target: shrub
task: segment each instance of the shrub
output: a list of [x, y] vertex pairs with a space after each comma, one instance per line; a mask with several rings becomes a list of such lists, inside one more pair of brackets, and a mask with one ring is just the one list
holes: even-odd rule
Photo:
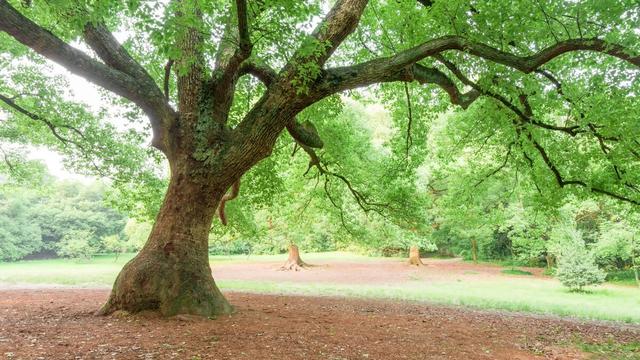
[[91, 240], [93, 237], [93, 232], [86, 230], [72, 230], [65, 234], [58, 245], [57, 254], [60, 256], [77, 259], [83, 259], [88, 260], [98, 250], [90, 244]]
[[139, 222], [133, 219], [129, 219], [126, 225], [125, 224], [124, 232], [127, 239], [127, 250], [132, 251], [139, 251], [143, 247], [147, 240], [152, 229], [152, 224], [145, 222]]
[[102, 248], [106, 251], [115, 254], [115, 259], [117, 260], [120, 254], [126, 252], [128, 249], [128, 245], [120, 236], [116, 235], [109, 235], [111, 236], [106, 236], [101, 239]]
[[585, 286], [601, 284], [605, 281], [606, 273], [597, 267], [593, 254], [585, 249], [584, 245], [580, 246], [574, 246], [564, 249], [561, 256], [558, 261], [558, 266], [556, 272], [556, 276], [564, 286], [568, 287], [572, 291], [582, 291]]

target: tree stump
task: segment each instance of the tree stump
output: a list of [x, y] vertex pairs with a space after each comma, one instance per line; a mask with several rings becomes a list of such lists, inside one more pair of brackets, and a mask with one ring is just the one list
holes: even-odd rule
[[298, 246], [294, 244], [289, 244], [289, 256], [287, 260], [278, 270], [283, 271], [298, 271], [302, 269], [312, 266], [308, 264], [301, 259]]
[[418, 266], [422, 266], [425, 264], [421, 261], [419, 248], [416, 246], [412, 246], [410, 249], [409, 260], [409, 264], [412, 265]]

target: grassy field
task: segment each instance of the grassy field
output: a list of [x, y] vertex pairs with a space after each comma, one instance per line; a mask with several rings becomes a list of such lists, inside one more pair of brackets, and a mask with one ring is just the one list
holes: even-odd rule
[[[0, 283], [15, 284], [52, 285], [62, 285], [88, 287], [103, 286], [110, 286], [114, 281], [117, 274], [127, 261], [132, 258], [135, 254], [121, 254], [117, 259], [112, 255], [101, 255], [95, 256], [89, 261], [65, 259], [36, 260], [12, 262], [0, 262]], [[287, 255], [230, 255], [210, 256], [210, 265], [249, 262], [279, 262]], [[304, 253], [304, 259], [311, 261], [377, 261], [381, 259], [345, 252], [326, 252], [324, 253]]]
[[393, 286], [322, 284], [279, 283], [255, 281], [217, 281], [221, 288], [228, 290], [269, 293], [297, 294], [319, 296], [342, 296], [432, 302], [451, 305], [462, 305], [476, 308], [514, 311], [574, 317], [593, 320], [608, 320], [640, 324], [640, 290], [630, 288], [609, 286], [594, 290], [590, 293], [571, 293], [555, 282], [505, 279], [498, 281], [475, 281], [439, 282], [412, 287], [407, 285]]
[[[344, 296], [431, 302], [489, 309], [497, 309], [593, 319], [618, 321], [630, 323], [640, 323], [640, 289], [629, 286], [606, 285], [594, 288], [590, 293], [570, 293], [555, 280], [535, 278], [531, 276], [512, 276], [479, 278], [470, 272], [467, 276], [455, 276], [450, 279], [428, 282], [417, 279], [400, 281], [396, 284], [343, 284], [320, 282], [301, 282], [249, 280], [232, 280], [218, 279], [217, 283], [223, 290], [268, 293], [299, 294], [317, 296]], [[99, 256], [88, 262], [79, 262], [71, 260], [42, 260], [11, 263], [0, 263], [0, 288], [4, 284], [61, 285], [88, 286], [110, 286], [121, 267], [133, 255], [121, 256], [116, 262], [112, 256]], [[346, 261], [366, 262], [381, 259], [346, 253], [309, 253], [304, 256], [305, 260], [333, 262]], [[261, 255], [257, 256], [211, 256], [212, 266], [228, 263], [282, 261], [283, 255]], [[385, 259], [382, 261], [401, 261], [398, 259]]]

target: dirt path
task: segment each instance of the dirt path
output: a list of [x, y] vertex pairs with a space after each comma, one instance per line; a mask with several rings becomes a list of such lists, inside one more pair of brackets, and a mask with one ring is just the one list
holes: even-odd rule
[[[425, 281], [451, 280], [453, 278], [486, 279], [498, 277], [506, 278], [511, 277], [523, 277], [516, 275], [507, 275], [500, 272], [506, 268], [497, 265], [481, 264], [476, 264], [465, 262], [460, 259], [422, 259], [426, 266], [421, 267], [409, 266], [406, 261], [386, 260], [381, 260], [361, 262], [338, 261], [324, 262], [307, 261], [315, 266], [308, 270], [303, 270], [295, 272], [281, 271], [275, 271], [287, 259], [284, 255], [282, 262], [256, 262], [228, 264], [213, 264], [212, 269], [214, 278], [218, 280], [253, 280], [272, 281], [341, 283], [354, 284], [398, 284], [415, 280], [416, 276]], [[532, 277], [549, 279], [549, 277], [541, 275], [544, 269], [517, 267], [532, 273]]]
[[205, 321], [165, 320], [149, 316], [96, 317], [92, 314], [107, 297], [108, 290], [50, 290], [0, 290], [0, 358], [11, 359], [537, 359], [578, 359], [586, 357], [570, 345], [577, 336], [587, 341], [601, 342], [614, 336], [617, 341], [630, 341], [640, 339], [640, 329], [618, 327], [496, 312], [480, 311], [421, 304], [363, 300], [226, 293], [239, 312], [233, 315]]

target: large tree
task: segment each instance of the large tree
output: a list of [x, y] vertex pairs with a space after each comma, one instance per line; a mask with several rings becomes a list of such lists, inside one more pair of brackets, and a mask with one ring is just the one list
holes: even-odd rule
[[[207, 257], [207, 239], [216, 210], [225, 223], [224, 203], [238, 196], [241, 176], [271, 153], [279, 136], [286, 130], [310, 157], [310, 168], [324, 175], [333, 175], [316, 151], [324, 145], [312, 123], [295, 120], [309, 108], [322, 106], [323, 99], [368, 86], [389, 103], [406, 102], [406, 144], [408, 160], [415, 135], [412, 130], [427, 111], [445, 110], [444, 99], [433, 87], [443, 90], [450, 105], [468, 110], [487, 127], [493, 127], [505, 146], [505, 161], [523, 162], [543, 190], [555, 187], [578, 188], [638, 204], [638, 103], [638, 3], [621, 0], [575, 2], [569, 1], [388, 1], [349, 0], [300, 2], [291, 0], [221, 1], [180, 0], [161, 2], [76, 0], [72, 1], [0, 1], [0, 30], [9, 35], [0, 39], [6, 51], [2, 57], [38, 60], [34, 53], [133, 103], [146, 114], [153, 134], [152, 144], [170, 163], [170, 183], [146, 246], [121, 270], [102, 312], [158, 310], [167, 315], [186, 313], [208, 316], [228, 312], [232, 309], [214, 283]], [[21, 121], [32, 121], [49, 129], [58, 140], [68, 143], [75, 138], [84, 151], [95, 137], [82, 136], [82, 118], [72, 113], [52, 119], [34, 107], [34, 94], [11, 89], [11, 85], [36, 81], [31, 77], [14, 77], [2, 86], [1, 101]], [[364, 207], [372, 205], [357, 190], [353, 194]], [[115, 35], [128, 35], [129, 40], [121, 44]], [[111, 146], [97, 150], [107, 154]]]

